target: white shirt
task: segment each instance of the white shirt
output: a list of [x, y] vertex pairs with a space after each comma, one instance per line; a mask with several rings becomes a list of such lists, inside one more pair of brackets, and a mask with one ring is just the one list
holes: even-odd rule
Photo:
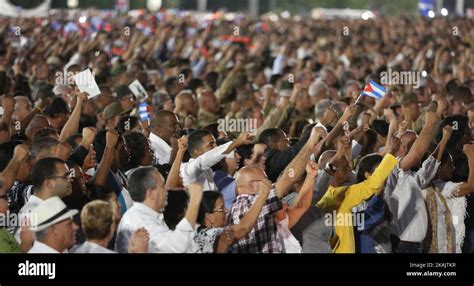
[[186, 188], [190, 184], [197, 181], [203, 184], [203, 191], [218, 190], [213, 180], [213, 173], [211, 167], [226, 157], [226, 154], [223, 154], [233, 142], [229, 142], [213, 149], [208, 151], [197, 158], [192, 158], [187, 162], [181, 164], [180, 169], [180, 174], [183, 179], [183, 184]]
[[161, 165], [171, 163], [169, 162], [172, 149], [171, 146], [160, 137], [152, 133], [150, 133], [149, 138], [152, 151], [153, 150], [155, 157], [155, 164], [159, 164]]
[[148, 253], [185, 253], [190, 251], [191, 241], [195, 233], [192, 225], [184, 218], [179, 222], [173, 231], [169, 229], [165, 222], [162, 214], [155, 211], [142, 203], [134, 202], [133, 206], [125, 212], [118, 227], [115, 249], [121, 253], [127, 253], [130, 238], [133, 233], [140, 228], [144, 227], [149, 233]]
[[285, 219], [277, 223], [277, 230], [283, 240], [283, 241], [285, 248], [285, 253], [302, 253], [302, 248], [299, 242], [294, 236], [289, 229], [288, 226], [289, 220], [288, 215], [287, 213]]
[[[28, 216], [29, 213], [41, 203], [44, 201], [38, 197], [32, 194], [29, 198], [28, 202], [25, 203], [25, 204], [20, 210], [18, 214], [18, 218], [19, 218], [21, 223], [23, 218]], [[15, 238], [18, 243], [21, 244], [20, 233], [22, 228], [18, 227], [15, 231]]]
[[389, 203], [390, 210], [394, 217], [393, 218], [392, 234], [397, 235], [402, 241], [422, 243], [427, 233], [428, 225], [428, 216], [424, 199], [421, 190], [426, 188], [435, 175], [440, 164], [432, 155], [426, 160], [424, 161], [422, 166], [417, 172], [409, 171], [404, 172], [398, 165], [394, 168], [387, 180], [386, 187], [384, 193], [386, 199]]
[[27, 252], [30, 253], [59, 253], [58, 251], [43, 243], [38, 241], [35, 241], [33, 247]]
[[71, 253], [117, 253], [93, 242], [87, 241], [86, 240], [83, 244], [74, 246], [71, 250]]

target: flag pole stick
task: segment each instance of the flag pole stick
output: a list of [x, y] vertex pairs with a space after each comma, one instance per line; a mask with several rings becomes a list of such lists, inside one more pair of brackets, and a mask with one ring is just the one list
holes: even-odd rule
[[358, 105], [357, 104], [359, 101], [362, 95], [362, 93], [360, 93], [355, 102], [354, 105]]

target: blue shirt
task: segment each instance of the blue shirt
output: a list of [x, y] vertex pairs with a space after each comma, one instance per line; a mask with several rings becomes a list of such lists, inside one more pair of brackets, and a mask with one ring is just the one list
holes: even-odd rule
[[217, 170], [214, 174], [214, 181], [219, 191], [222, 195], [224, 200], [225, 207], [229, 210], [231, 209], [233, 205], [236, 200], [236, 186], [235, 179], [231, 176], [225, 172], [220, 170]]

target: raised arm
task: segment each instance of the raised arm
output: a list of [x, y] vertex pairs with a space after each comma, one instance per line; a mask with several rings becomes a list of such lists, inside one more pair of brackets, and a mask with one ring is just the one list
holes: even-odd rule
[[182, 137], [178, 139], [178, 150], [175, 158], [167, 178], [166, 185], [165, 185], [167, 189], [178, 188], [182, 184], [181, 180], [179, 176], [179, 172], [182, 160], [186, 151], [188, 138], [186, 137], [188, 136], [182, 136]]
[[77, 96], [77, 101], [73, 111], [72, 111], [71, 115], [65, 124], [61, 131], [60, 137], [60, 141], [64, 141], [72, 135], [77, 133], [78, 131], [80, 118], [83, 104], [87, 99], [87, 94], [85, 93], [79, 93]]
[[293, 185], [303, 173], [310, 154], [314, 147], [324, 136], [326, 132], [323, 128], [319, 127], [314, 127], [308, 140], [305, 145], [298, 154], [290, 163], [285, 169], [280, 176], [276, 182], [276, 189], [277, 195], [280, 199], [288, 192]]
[[318, 171], [318, 165], [313, 161], [308, 161], [306, 168], [306, 177], [302, 187], [301, 188], [296, 199], [295, 204], [287, 209], [288, 218], [289, 220], [288, 225], [289, 230], [297, 223], [310, 207], [312, 202], [313, 194], [313, 188]]
[[442, 133], [443, 133], [442, 138], [434, 151], [432, 155], [436, 158], [437, 161], [441, 161], [442, 159], [443, 153], [445, 152], [446, 146], [452, 134], [452, 127], [448, 125], [444, 127]]
[[23, 144], [15, 146], [14, 152], [12, 158], [5, 169], [0, 173], [0, 195], [4, 195], [12, 186], [15, 181], [20, 165], [21, 161], [23, 161], [28, 155], [29, 150], [27, 146]]
[[398, 128], [398, 121], [395, 115], [391, 109], [386, 109], [385, 108], [384, 113], [386, 117], [389, 121], [389, 126], [386, 143], [383, 149], [379, 154], [379, 155], [384, 156], [390, 149], [392, 140], [390, 140], [394, 135]]
[[346, 107], [346, 108], [343, 114], [336, 124], [335, 126], [328, 135], [328, 136], [323, 139], [324, 140], [324, 144], [327, 146], [332, 143], [335, 138], [339, 136], [339, 134], [343, 131], [343, 127], [345, 122], [350, 120], [351, 117], [357, 113], [357, 106], [353, 105], [353, 106]]
[[235, 237], [235, 241], [239, 240], [247, 234], [253, 228], [256, 223], [261, 210], [265, 204], [271, 189], [271, 185], [267, 185], [263, 182], [259, 182], [259, 190], [258, 195], [255, 201], [252, 205], [248, 212], [243, 216], [239, 223], [239, 224], [231, 226], [234, 232]]
[[105, 186], [107, 183], [108, 175], [111, 168], [114, 155], [114, 150], [118, 142], [119, 136], [118, 132], [114, 129], [109, 129], [106, 134], [106, 146], [101, 160], [97, 169], [97, 171], [93, 179], [95, 186]]
[[416, 165], [421, 161], [425, 153], [428, 149], [431, 141], [437, 129], [438, 123], [439, 125], [440, 117], [436, 113], [432, 112], [427, 112], [426, 115], [425, 124], [419, 136], [415, 141], [413, 145], [407, 155], [402, 159], [400, 163], [400, 167], [405, 171], [409, 170]]

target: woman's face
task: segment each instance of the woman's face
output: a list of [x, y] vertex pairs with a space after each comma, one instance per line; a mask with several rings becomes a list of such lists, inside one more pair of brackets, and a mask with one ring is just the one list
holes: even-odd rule
[[222, 197], [219, 197], [216, 201], [213, 209], [212, 212], [206, 214], [206, 222], [205, 222], [207, 227], [222, 227], [226, 225], [227, 225], [227, 209], [225, 208], [224, 201]]
[[92, 146], [91, 146], [87, 155], [84, 160], [83, 165], [83, 170], [87, 171], [88, 170], [92, 168], [95, 168], [97, 164], [96, 157], [96, 152]]
[[147, 141], [145, 145], [145, 149], [146, 149], [144, 153], [144, 157], [142, 159], [141, 165], [144, 166], [149, 166], [153, 164], [154, 157], [154, 153], [151, 148], [149, 142]]

